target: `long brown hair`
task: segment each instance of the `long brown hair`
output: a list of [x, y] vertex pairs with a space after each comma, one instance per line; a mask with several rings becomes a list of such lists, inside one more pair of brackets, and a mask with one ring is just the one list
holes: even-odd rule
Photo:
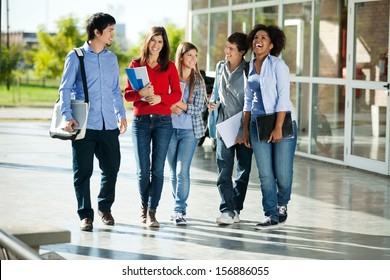
[[149, 56], [149, 42], [151, 41], [152, 37], [157, 35], [161, 35], [163, 39], [163, 46], [159, 54], [158, 61], [157, 61], [160, 65], [161, 66], [161, 70], [159, 71], [163, 72], [167, 70], [170, 60], [169, 55], [170, 57], [170, 50], [168, 38], [166, 31], [164, 27], [156, 26], [155, 26], [150, 29], [149, 33], [145, 38], [140, 54], [139, 58], [135, 60], [141, 64], [141, 65], [145, 65], [146, 61]]
[[[180, 78], [184, 77], [183, 76], [183, 70], [182, 59], [185, 53], [186, 53], [194, 49], [198, 52], [198, 51], [197, 47], [193, 44], [189, 42], [182, 42], [177, 48], [175, 58], [175, 62], [179, 75]], [[201, 75], [198, 66], [196, 62], [195, 69], [191, 69], [191, 73], [189, 77], [189, 103], [192, 103], [192, 97], [195, 84], [195, 75], [197, 75], [198, 79], [201, 79]]]

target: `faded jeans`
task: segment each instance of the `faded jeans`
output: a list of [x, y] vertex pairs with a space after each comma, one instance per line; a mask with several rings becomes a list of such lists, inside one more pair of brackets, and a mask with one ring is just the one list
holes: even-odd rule
[[198, 142], [194, 135], [193, 129], [174, 129], [170, 142], [167, 156], [167, 160], [170, 167], [170, 179], [172, 187], [172, 192], [174, 200], [174, 212], [185, 214], [190, 190], [190, 168], [194, 153]]

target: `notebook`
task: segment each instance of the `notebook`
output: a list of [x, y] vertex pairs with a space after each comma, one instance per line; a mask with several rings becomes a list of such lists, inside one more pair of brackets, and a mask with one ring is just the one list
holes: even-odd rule
[[[276, 122], [277, 113], [273, 113], [275, 114], [260, 115], [256, 117], [256, 122], [258, 138], [259, 141], [268, 141], [269, 137], [275, 126]], [[282, 128], [282, 129], [283, 138], [292, 138], [294, 137], [293, 130], [291, 114], [291, 112], [287, 112], [284, 121]]]

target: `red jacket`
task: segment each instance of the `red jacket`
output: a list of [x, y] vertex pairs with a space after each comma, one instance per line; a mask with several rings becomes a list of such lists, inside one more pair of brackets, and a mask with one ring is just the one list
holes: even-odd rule
[[[181, 99], [180, 81], [176, 66], [173, 62], [169, 62], [169, 66], [165, 72], [159, 72], [160, 64], [153, 68], [146, 64], [148, 74], [151, 85], [154, 87], [154, 95], [161, 95], [161, 103], [152, 106], [147, 102], [141, 100], [142, 96], [139, 95], [139, 91], [133, 89], [128, 79], [127, 78], [124, 94], [125, 100], [129, 102], [134, 102], [133, 105], [134, 110], [133, 113], [136, 116], [151, 114], [171, 115], [170, 107]], [[134, 60], [130, 63], [129, 68], [144, 66]]]

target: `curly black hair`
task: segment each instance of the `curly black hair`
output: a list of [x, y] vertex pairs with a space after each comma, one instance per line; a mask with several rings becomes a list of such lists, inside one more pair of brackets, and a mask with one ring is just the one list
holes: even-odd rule
[[271, 42], [273, 45], [273, 47], [270, 52], [271, 55], [278, 56], [285, 47], [286, 43], [286, 37], [284, 31], [279, 27], [275, 25], [256, 24], [249, 33], [247, 41], [249, 47], [253, 50], [252, 42], [253, 42], [255, 36], [258, 31], [262, 30], [266, 32], [270, 38]]

